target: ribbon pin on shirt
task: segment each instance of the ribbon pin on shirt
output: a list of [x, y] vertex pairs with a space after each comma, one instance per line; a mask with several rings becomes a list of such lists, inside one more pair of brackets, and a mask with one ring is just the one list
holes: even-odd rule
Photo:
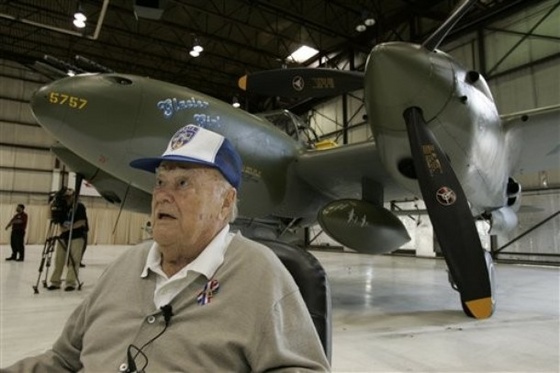
[[212, 297], [213, 298], [214, 294], [218, 292], [220, 286], [218, 280], [214, 279], [212, 279], [206, 283], [202, 291], [198, 294], [197, 299], [197, 303], [200, 305], [205, 305], [211, 302]]

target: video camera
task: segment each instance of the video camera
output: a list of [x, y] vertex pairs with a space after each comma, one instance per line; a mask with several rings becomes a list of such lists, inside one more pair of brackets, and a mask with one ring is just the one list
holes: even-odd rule
[[61, 189], [53, 194], [49, 195], [50, 217], [51, 221], [57, 224], [63, 224], [67, 219], [67, 214], [71, 207], [67, 202], [66, 197], [67, 192], [69, 189], [63, 186]]

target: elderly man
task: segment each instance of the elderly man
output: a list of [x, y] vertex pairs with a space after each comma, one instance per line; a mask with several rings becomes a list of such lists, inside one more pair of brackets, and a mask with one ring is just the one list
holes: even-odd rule
[[269, 249], [230, 231], [228, 223], [235, 218], [237, 193], [241, 178], [241, 160], [229, 141], [219, 134], [189, 124], [174, 135], [162, 157], [136, 160], [131, 163], [133, 167], [157, 173], [152, 202], [152, 225], [154, 242], [134, 247], [110, 265], [87, 298], [73, 313], [52, 349], [42, 355], [24, 360], [9, 368], [6, 372], [49, 371], [103, 371], [204, 372], [327, 371], [329, 366], [310, 316], [294, 281], [278, 259]]

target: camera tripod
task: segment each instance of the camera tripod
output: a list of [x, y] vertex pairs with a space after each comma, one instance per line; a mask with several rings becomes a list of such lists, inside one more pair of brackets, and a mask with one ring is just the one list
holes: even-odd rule
[[76, 264], [71, 253], [68, 249], [68, 245], [67, 241], [56, 235], [59, 226], [51, 220], [48, 229], [47, 234], [42, 253], [39, 269], [39, 274], [36, 283], [33, 287], [35, 295], [39, 293], [39, 284], [44, 267], [46, 269], [43, 281], [43, 287], [46, 288], [47, 284], [48, 272], [51, 265], [52, 255], [55, 250], [57, 242], [66, 252], [66, 262], [68, 265], [72, 265], [76, 274], [76, 279], [78, 286], [78, 290], [81, 290], [83, 283], [79, 280]]

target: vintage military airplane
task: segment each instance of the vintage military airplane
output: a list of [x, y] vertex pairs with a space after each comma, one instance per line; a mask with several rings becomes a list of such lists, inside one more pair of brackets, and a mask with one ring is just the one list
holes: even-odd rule
[[[488, 318], [494, 310], [492, 261], [481, 246], [474, 224], [474, 217], [489, 217], [495, 226], [511, 227], [521, 190], [513, 177], [517, 172], [555, 168], [558, 158], [557, 135], [560, 109], [515, 114], [502, 122], [483, 76], [473, 71], [467, 71], [448, 55], [436, 49], [448, 30], [467, 9], [464, 3], [423, 45], [404, 43], [383, 43], [372, 50], [364, 74], [332, 72], [333, 85], [327, 94], [338, 93], [338, 84], [355, 89], [363, 86], [369, 119], [376, 141], [317, 150], [291, 137], [262, 116], [253, 115], [190, 89], [148, 78], [121, 74], [84, 74], [58, 80], [39, 89], [31, 100], [32, 110], [39, 123], [60, 142], [52, 150], [61, 160], [91, 183], [105, 199], [128, 209], [148, 212], [153, 176], [129, 167], [130, 161], [136, 158], [161, 155], [174, 131], [191, 122], [229, 137], [244, 160], [243, 180], [240, 192], [240, 217], [236, 223], [247, 235], [273, 234], [279, 240], [286, 231], [308, 226], [318, 221], [335, 240], [360, 252], [381, 253], [393, 251], [409, 239], [404, 224], [382, 203], [415, 195], [423, 197], [465, 313], [476, 318]], [[259, 90], [263, 79], [275, 78], [264, 72], [241, 79], [247, 88]], [[293, 70], [301, 82], [320, 75]], [[315, 74], [330, 73], [317, 69]], [[290, 123], [297, 129], [296, 120]]]

